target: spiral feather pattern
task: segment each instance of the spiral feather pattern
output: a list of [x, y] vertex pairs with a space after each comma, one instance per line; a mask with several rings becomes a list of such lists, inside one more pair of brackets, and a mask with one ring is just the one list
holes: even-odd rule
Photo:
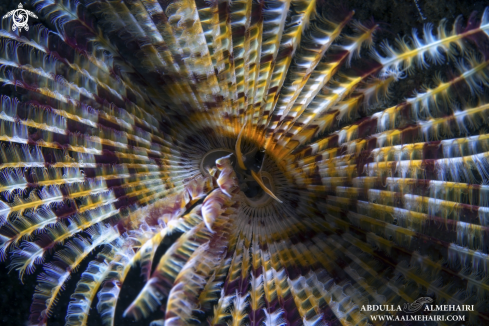
[[[340, 10], [329, 13], [319, 1], [303, 0], [31, 0], [39, 20], [27, 31], [11, 31], [11, 18], [4, 19], [0, 33], [0, 108], [0, 257], [22, 280], [36, 276], [37, 284], [28, 320], [29, 325], [48, 325], [54, 308], [69, 282], [76, 283], [66, 310], [66, 326], [87, 325], [95, 313], [100, 326], [116, 325], [117, 315], [148, 325], [312, 325], [371, 325], [370, 312], [360, 308], [364, 305], [404, 305], [426, 296], [438, 304], [473, 305], [476, 309], [467, 312], [467, 325], [489, 325], [489, 99], [486, 92], [489, 85], [489, 10], [449, 26], [443, 19], [436, 30], [428, 23], [423, 30], [397, 39], [394, 45], [377, 39], [380, 24], [353, 20], [354, 12]], [[394, 99], [392, 90], [425, 69], [434, 69], [433, 83], [413, 88], [411, 97]], [[121, 308], [121, 294], [136, 269], [144, 283], [130, 303]]]

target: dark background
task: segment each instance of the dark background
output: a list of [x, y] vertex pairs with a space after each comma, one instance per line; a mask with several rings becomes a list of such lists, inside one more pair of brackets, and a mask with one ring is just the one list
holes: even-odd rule
[[[410, 34], [413, 28], [422, 29], [423, 24], [430, 22], [436, 26], [441, 19], [447, 18], [450, 26], [458, 15], [468, 18], [472, 12], [478, 11], [480, 16], [485, 7], [489, 5], [489, 1], [437, 0], [428, 1], [418, 0], [418, 4], [426, 20], [422, 19], [416, 7], [414, 0], [318, 0], [326, 12], [344, 8], [355, 11], [354, 19], [365, 21], [372, 18], [377, 22], [383, 22], [383, 30], [377, 34], [378, 40], [388, 39], [392, 45], [395, 36]], [[3, 262], [0, 266], [0, 325], [10, 326], [25, 325], [29, 314], [29, 310], [36, 283], [36, 276], [42, 268], [37, 268], [35, 275], [25, 277], [22, 285], [16, 272], [8, 273], [7, 263]], [[48, 325], [64, 325], [69, 295], [73, 292], [80, 275], [90, 260], [90, 256], [72, 276], [49, 321]], [[121, 315], [123, 307], [127, 307], [142, 286], [138, 270], [133, 270], [129, 275], [123, 289], [116, 314]], [[400, 86], [395, 89], [393, 101], [399, 103], [405, 97], [409, 95], [409, 91], [433, 77], [429, 69], [415, 76], [410, 88]], [[0, 17], [9, 11], [18, 8], [19, 1], [0, 0]], [[115, 325], [148, 325], [153, 318], [149, 318], [140, 322], [133, 322], [128, 318], [124, 319], [118, 318]], [[91, 326], [99, 325], [98, 313], [92, 313], [88, 323]], [[23, 2], [24, 8], [35, 12], [35, 8]], [[9, 91], [0, 85], [0, 94], [8, 94]], [[31, 26], [40, 20], [30, 17], [29, 22]], [[161, 318], [156, 312], [152, 317]], [[97, 312], [93, 304], [92, 311]]]

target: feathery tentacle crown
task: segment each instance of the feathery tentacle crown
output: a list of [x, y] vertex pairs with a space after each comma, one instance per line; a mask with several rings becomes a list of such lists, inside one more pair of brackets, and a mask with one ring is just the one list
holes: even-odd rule
[[[482, 46], [489, 36], [489, 9], [465, 23], [459, 17], [451, 28], [443, 20], [435, 32], [430, 24], [410, 37], [399, 38], [394, 45], [375, 41], [378, 24], [354, 21], [352, 11], [326, 16], [314, 0], [144, 0], [112, 1], [34, 0], [31, 4], [41, 19], [27, 31], [10, 31], [11, 21], [4, 19], [0, 33], [0, 79], [3, 91], [0, 100], [0, 256], [23, 281], [36, 272], [38, 281], [29, 317], [29, 325], [45, 325], [67, 284], [77, 284], [67, 306], [66, 325], [87, 325], [89, 314], [98, 314], [101, 325], [114, 325], [119, 310], [125, 318], [146, 321], [158, 311], [160, 318], [151, 325], [183, 325], [205, 323], [212, 325], [368, 325], [370, 312], [359, 309], [364, 304], [404, 304], [426, 295], [441, 303], [474, 305], [467, 322], [474, 325], [489, 323], [489, 148], [488, 119], [489, 51]], [[392, 99], [391, 86], [405, 81], [429, 66], [438, 69], [435, 80], [406, 99]], [[130, 269], [139, 269], [145, 284], [130, 304], [117, 309]], [[442, 74], [441, 63], [453, 67], [451, 74]], [[71, 278], [81, 265], [81, 277]]]

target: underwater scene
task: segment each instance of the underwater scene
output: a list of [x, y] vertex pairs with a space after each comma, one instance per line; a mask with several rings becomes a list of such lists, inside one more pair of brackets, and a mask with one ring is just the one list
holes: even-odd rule
[[489, 1], [449, 0], [29, 0], [0, 1], [0, 317], [1, 326], [180, 326], [189, 325], [246, 326], [489, 325]]

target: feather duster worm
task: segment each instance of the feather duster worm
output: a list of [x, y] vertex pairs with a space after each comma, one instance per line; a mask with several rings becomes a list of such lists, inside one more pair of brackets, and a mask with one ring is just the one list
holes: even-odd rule
[[[360, 308], [364, 305], [402, 305], [427, 296], [438, 304], [474, 306], [466, 315], [466, 324], [489, 324], [489, 137], [487, 133], [489, 103], [486, 90], [489, 83], [489, 9], [468, 19], [457, 18], [451, 26], [443, 19], [436, 30], [429, 23], [419, 32], [391, 41], [377, 41], [381, 26], [372, 20], [361, 23], [344, 10], [328, 15], [320, 2], [301, 0], [233, 0], [111, 1], [33, 0], [31, 5], [41, 19], [27, 31], [10, 31], [11, 19], [4, 19], [0, 33], [0, 80], [2, 84], [0, 123], [0, 257], [21, 280], [38, 278], [27, 324], [47, 325], [61, 295], [72, 295], [66, 306], [65, 325], [115, 325], [118, 317], [153, 325], [368, 325], [373, 312]], [[136, 269], [144, 283], [127, 304], [120, 298]], [[407, 83], [426, 68], [435, 72], [433, 83], [420, 87]], [[408, 99], [393, 98], [394, 87], [413, 85]], [[385, 314], [397, 318], [403, 312], [391, 311]], [[449, 318], [453, 312], [436, 312]]]

